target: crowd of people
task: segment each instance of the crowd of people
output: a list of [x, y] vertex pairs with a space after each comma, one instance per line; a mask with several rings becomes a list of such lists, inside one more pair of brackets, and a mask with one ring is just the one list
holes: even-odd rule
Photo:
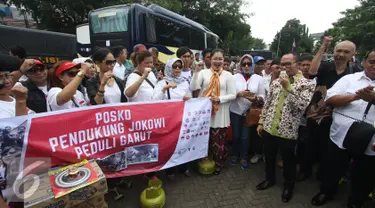
[[[158, 58], [158, 48], [147, 49], [142, 43], [135, 46], [129, 60], [126, 47], [100, 48], [90, 57], [58, 62], [51, 69], [47, 69], [46, 65], [37, 59], [28, 59], [23, 48], [18, 46], [10, 49], [9, 55], [0, 55], [0, 118], [6, 118], [34, 113], [38, 113], [114, 103], [135, 102], [144, 102], [156, 100], [188, 100], [192, 98], [209, 97], [212, 102], [212, 116], [209, 143], [209, 152], [216, 165], [214, 175], [219, 175], [229, 155], [230, 165], [238, 165], [244, 170], [263, 159], [265, 163], [265, 179], [255, 187], [259, 190], [265, 190], [276, 184], [275, 169], [277, 165], [283, 167], [284, 186], [281, 197], [282, 201], [286, 203], [292, 199], [295, 183], [303, 181], [314, 175], [316, 164], [318, 168], [316, 176], [321, 183], [320, 192], [312, 198], [312, 204], [316, 206], [323, 205], [334, 198], [340, 179], [350, 173], [351, 188], [347, 207], [362, 207], [375, 187], [375, 143], [374, 134], [375, 110], [371, 107], [375, 100], [375, 50], [370, 51], [364, 59], [362, 66], [350, 62], [356, 51], [356, 45], [349, 41], [342, 41], [334, 47], [334, 62], [322, 62], [322, 58], [333, 37], [325, 37], [320, 50], [314, 55], [297, 56], [293, 53], [284, 54], [281, 59], [269, 60], [259, 56], [244, 55], [233, 62], [221, 49], [207, 49], [195, 54], [188, 47], [182, 47], [177, 50], [176, 55], [164, 64]], [[189, 166], [185, 164], [166, 171], [169, 179], [173, 180], [177, 169], [181, 169], [186, 176], [191, 176]], [[228, 127], [232, 127], [232, 150], [229, 154], [227, 143]], [[279, 151], [282, 160], [277, 160]]]

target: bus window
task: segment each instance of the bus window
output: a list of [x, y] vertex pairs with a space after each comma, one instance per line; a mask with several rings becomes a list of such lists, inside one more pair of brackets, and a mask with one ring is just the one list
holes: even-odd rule
[[214, 49], [218, 47], [218, 38], [215, 36], [209, 33], [207, 33], [207, 48], [209, 48]]
[[[155, 30], [155, 34], [147, 35], [147, 43], [161, 44], [160, 45], [176, 47], [187, 46], [189, 45], [189, 28], [183, 25], [174, 22], [166, 18], [154, 15], [148, 15], [146, 19], [146, 26], [145, 30], [148, 32], [153, 32], [153, 27]], [[156, 36], [156, 41], [154, 40]], [[149, 19], [153, 19], [153, 21]]]
[[188, 47], [192, 49], [201, 50], [203, 50], [205, 46], [204, 33], [203, 31], [199, 31], [192, 29], [190, 35], [191, 33], [190, 41], [190, 45]]
[[122, 7], [120, 8], [111, 8], [111, 9], [95, 11], [91, 13], [89, 18], [90, 20], [90, 25], [93, 33], [105, 33], [120, 32], [124, 32], [128, 31], [128, 17], [129, 7]]

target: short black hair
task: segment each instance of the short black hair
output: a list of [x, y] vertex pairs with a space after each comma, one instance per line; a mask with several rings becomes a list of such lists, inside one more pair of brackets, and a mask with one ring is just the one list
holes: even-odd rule
[[300, 57], [301, 62], [302, 61], [312, 61], [314, 57], [313, 56], [309, 54], [306, 54]]
[[11, 52], [13, 56], [16, 56], [20, 58], [21, 59], [25, 59], [27, 56], [26, 50], [22, 47], [18, 45], [16, 46], [14, 46], [10, 47], [9, 51]]
[[211, 53], [212, 56], [212, 49], [206, 48], [208, 49], [204, 49], [202, 53], [202, 55], [204, 58], [207, 53]]
[[365, 56], [365, 60], [368, 59], [369, 55], [374, 52], [375, 52], [375, 48], [367, 52]]
[[185, 47], [181, 47], [177, 50], [176, 54], [177, 58], [181, 58], [184, 54], [189, 53], [191, 53], [191, 50], [187, 47], [183, 46]]
[[96, 63], [98, 62], [102, 62], [107, 56], [107, 55], [111, 53], [112, 52], [108, 49], [106, 48], [98, 48], [100, 49], [96, 50], [92, 56], [92, 60]]
[[230, 58], [227, 56], [225, 57], [224, 58], [224, 62], [230, 62], [228, 63], [232, 62]]
[[274, 65], [279, 65], [280, 63], [280, 59], [274, 59], [273, 61], [272, 59], [271, 66]]
[[116, 46], [112, 48], [112, 51], [114, 58], [118, 58], [122, 53], [124, 49], [126, 49], [125, 47], [120, 45], [121, 46]]

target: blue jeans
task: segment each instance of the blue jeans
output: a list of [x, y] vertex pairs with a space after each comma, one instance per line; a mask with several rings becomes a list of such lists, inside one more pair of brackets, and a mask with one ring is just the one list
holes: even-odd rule
[[245, 120], [245, 116], [243, 116], [230, 112], [230, 117], [232, 129], [232, 156], [235, 157], [239, 158], [242, 160], [248, 160], [249, 140], [249, 127], [245, 126], [244, 124]]

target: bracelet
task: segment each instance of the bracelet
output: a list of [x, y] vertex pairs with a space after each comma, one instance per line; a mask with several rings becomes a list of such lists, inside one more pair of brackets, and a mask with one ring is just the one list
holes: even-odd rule
[[23, 75], [25, 72], [23, 72], [23, 71], [19, 69], [18, 71]]
[[104, 97], [104, 94], [98, 92], [97, 95], [101, 97]]
[[106, 92], [104, 91], [99, 90], [97, 91], [103, 94]]

